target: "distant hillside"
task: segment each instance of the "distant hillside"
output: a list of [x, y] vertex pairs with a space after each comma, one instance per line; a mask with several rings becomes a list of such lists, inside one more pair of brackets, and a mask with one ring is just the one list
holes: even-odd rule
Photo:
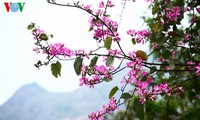
[[126, 70], [117, 74], [116, 74], [113, 81], [108, 83], [105, 82], [98, 85], [93, 89], [86, 87], [81, 87], [78, 89], [72, 92], [66, 93], [52, 93], [47, 91], [35, 83], [30, 84], [22, 86], [6, 103], [1, 106], [0, 107], [0, 120], [87, 120], [87, 118], [88, 114], [101, 108], [103, 104], [107, 104], [109, 102], [108, 95], [110, 91], [115, 85], [119, 85], [122, 78], [126, 73], [128, 71]]
[[69, 93], [52, 93], [48, 92], [39, 86], [35, 83], [33, 83], [21, 87], [6, 103], [1, 106], [0, 107], [0, 120], [73, 120], [71, 119], [81, 120], [86, 119], [88, 114], [100, 108], [101, 108], [102, 105], [107, 103], [108, 101], [107, 92], [111, 89], [109, 88], [102, 88], [101, 86], [96, 89], [90, 89], [85, 87], [81, 88]]

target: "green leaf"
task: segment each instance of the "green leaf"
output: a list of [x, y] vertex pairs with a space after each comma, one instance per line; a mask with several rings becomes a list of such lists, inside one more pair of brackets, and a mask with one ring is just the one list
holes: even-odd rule
[[90, 63], [89, 67], [93, 68], [94, 66], [95, 65], [96, 65], [98, 58], [96, 55], [95, 58], [94, 56], [90, 62]]
[[77, 75], [80, 75], [81, 74], [81, 70], [82, 66], [83, 58], [79, 57], [77, 57], [74, 63], [74, 68]]
[[129, 99], [133, 97], [128, 93], [123, 93], [121, 96], [121, 98], [125, 99]]
[[200, 61], [200, 54], [196, 53], [194, 56], [194, 60], [199, 61]]
[[154, 73], [157, 69], [157, 67], [156, 66], [152, 66], [150, 70], [150, 74]]
[[171, 60], [169, 65], [171, 69], [175, 69], [175, 65], [173, 60]]
[[112, 37], [107, 37], [104, 41], [104, 46], [108, 51], [111, 47], [112, 43]]
[[118, 86], [116, 86], [112, 88], [109, 94], [109, 99], [111, 99], [117, 91], [118, 90]]
[[42, 34], [38, 37], [42, 40], [48, 41], [46, 40], [48, 40], [48, 36], [44, 33]]
[[114, 60], [115, 57], [111, 56], [108, 56], [106, 62], [106, 66], [109, 66], [113, 64]]
[[165, 59], [170, 59], [171, 57], [171, 52], [167, 50], [166, 50], [162, 53], [162, 57], [167, 58]]
[[89, 32], [91, 32], [93, 30], [92, 26], [88, 31]]
[[58, 78], [58, 75], [61, 76], [61, 65], [59, 61], [55, 62], [57, 63], [52, 63], [51, 66], [52, 75], [57, 78]]
[[138, 50], [136, 53], [136, 56], [141, 58], [143, 58], [141, 59], [146, 61], [148, 58], [147, 54], [143, 51], [142, 50]]
[[27, 29], [30, 30], [34, 28], [35, 27], [35, 23], [30, 23], [32, 24], [28, 25]]
[[137, 117], [141, 120], [144, 120], [144, 105], [140, 103], [139, 98], [136, 98], [134, 101], [133, 107], [134, 111], [135, 112]]
[[53, 38], [54, 37], [53, 34], [50, 34], [50, 37]]
[[111, 80], [106, 77], [105, 76], [102, 80], [106, 82], [110, 82]]
[[133, 37], [132, 39], [132, 44], [135, 45], [136, 43], [135, 39]]
[[159, 7], [157, 3], [153, 6], [152, 11], [153, 16], [154, 15], [158, 12], [159, 8]]

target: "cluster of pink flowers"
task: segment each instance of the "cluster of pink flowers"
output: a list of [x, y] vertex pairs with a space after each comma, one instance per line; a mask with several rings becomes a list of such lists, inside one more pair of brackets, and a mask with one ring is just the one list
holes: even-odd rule
[[45, 30], [42, 30], [39, 28], [35, 29], [32, 31], [32, 33], [34, 36], [33, 40], [34, 39], [35, 40], [39, 40], [38, 37], [45, 32], [43, 31]]
[[129, 30], [128, 29], [127, 34], [131, 36], [135, 39], [138, 44], [142, 42], [144, 45], [145, 40], [150, 37], [150, 32], [147, 30], [146, 29], [138, 31], [134, 30], [130, 29], [132, 30]]
[[[101, 41], [105, 39], [104, 38], [112, 36], [114, 41], [119, 41], [122, 39], [119, 36], [118, 32], [117, 34], [118, 23], [112, 20], [106, 15], [104, 13], [102, 9], [103, 8], [105, 8], [105, 3], [103, 1], [99, 3], [99, 7], [97, 8], [99, 8], [95, 13], [96, 16], [91, 16], [89, 21], [90, 25], [90, 29], [94, 31], [93, 37], [101, 42]], [[107, 7], [112, 7], [115, 5], [110, 1], [107, 2]], [[89, 5], [88, 7], [85, 7], [83, 8], [91, 11]], [[98, 17], [98, 18], [96, 17], [97, 15]]]
[[121, 53], [122, 52], [117, 49], [113, 50], [109, 50], [109, 53], [108, 54], [112, 56], [120, 55]]
[[[116, 31], [118, 27], [118, 26], [117, 22], [112, 21], [111, 19], [105, 16], [102, 16], [101, 18], [104, 22], [103, 24], [100, 20], [96, 20], [96, 18], [92, 16], [89, 21], [90, 23], [90, 28], [92, 28], [94, 32], [94, 33], [93, 37], [98, 40], [100, 41], [107, 37], [113, 36], [114, 41], [119, 41], [121, 40], [118, 33]], [[107, 25], [106, 27], [104, 26]]]
[[[105, 8], [105, 4], [104, 1], [101, 1], [99, 4], [98, 8]], [[109, 0], [107, 4], [107, 7], [113, 7], [115, 5]]]
[[110, 114], [114, 113], [112, 112], [118, 108], [115, 97], [112, 97], [110, 100], [109, 104], [105, 105], [103, 105], [103, 109], [101, 111], [97, 110], [96, 112], [93, 112], [89, 115], [88, 116], [90, 120], [100, 120], [98, 119], [104, 120], [104, 119], [103, 115], [107, 113], [108, 111]]
[[58, 43], [54, 43], [56, 44], [51, 44], [49, 50], [49, 54], [53, 56], [57, 56], [58, 58], [59, 55], [63, 55], [65, 58], [66, 56], [70, 57], [74, 55], [74, 52], [66, 47], [64, 47], [64, 44]]
[[[104, 78], [108, 80], [112, 80], [112, 76], [109, 72], [109, 71], [104, 65], [98, 66], [96, 65], [92, 68], [90, 68], [86, 66], [83, 63], [82, 68], [82, 77], [78, 80], [80, 81], [79, 85], [82, 86], [85, 84], [85, 85], [91, 87], [89, 88], [94, 88], [94, 85], [99, 83], [102, 82], [103, 77]], [[86, 77], [86, 75], [87, 74], [91, 77]]]
[[180, 8], [177, 6], [172, 7], [174, 8], [166, 8], [167, 15], [166, 15], [169, 20], [172, 21], [176, 21], [177, 19], [181, 14], [180, 12], [181, 12]]

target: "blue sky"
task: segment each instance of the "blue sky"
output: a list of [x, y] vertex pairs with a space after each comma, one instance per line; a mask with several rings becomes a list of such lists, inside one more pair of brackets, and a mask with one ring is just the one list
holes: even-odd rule
[[[0, 47], [0, 62], [1, 66], [0, 71], [0, 105], [4, 103], [9, 97], [13, 95], [16, 90], [23, 85], [29, 83], [36, 82], [47, 90], [52, 92], [63, 91], [71, 91], [79, 87], [78, 85], [79, 81], [78, 82], [79, 77], [77, 77], [73, 69], [73, 61], [63, 63], [61, 75], [63, 75], [60, 78], [56, 79], [51, 75], [50, 66], [43, 67], [39, 70], [32, 65], [39, 59], [43, 57], [42, 56], [35, 54], [32, 50], [34, 46], [34, 42], [33, 37], [30, 32], [26, 29], [28, 24], [32, 22], [36, 22], [36, 25], [39, 25], [41, 29], [45, 29], [45, 32], [54, 34], [54, 38], [51, 42], [60, 42], [65, 43], [66, 46], [72, 49], [85, 49], [89, 51], [89, 48], [95, 48], [95, 43], [92, 37], [92, 33], [88, 33], [89, 25], [88, 20], [90, 16], [86, 13], [80, 10], [72, 8], [54, 6], [47, 3], [46, 0], [19, 0], [26, 3], [25, 4], [23, 11], [14, 13], [10, 12], [6, 12], [6, 9], [3, 3], [4, 1], [0, 2]], [[123, 38], [122, 47], [127, 51], [139, 49], [139, 48], [130, 44], [130, 38], [126, 36], [126, 31], [131, 28], [140, 29], [142, 25], [142, 20], [139, 18], [142, 13], [141, 12], [144, 8], [144, 1], [138, 0], [137, 4], [129, 1], [124, 12], [122, 22], [119, 30], [120, 34]], [[110, 11], [118, 22], [120, 20], [119, 16], [122, 6], [119, 1], [115, 10]], [[80, 3], [90, 4], [94, 4], [98, 5], [96, 0], [85, 0]], [[56, 0], [59, 2], [67, 1], [71, 2], [77, 0]], [[9, 0], [4, 2], [20, 2], [15, 0]], [[143, 47], [142, 50], [147, 50], [147, 47]]]

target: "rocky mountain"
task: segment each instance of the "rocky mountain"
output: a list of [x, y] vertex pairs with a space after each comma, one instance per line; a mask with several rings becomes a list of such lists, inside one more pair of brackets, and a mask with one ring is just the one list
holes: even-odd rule
[[87, 87], [82, 87], [72, 92], [66, 93], [51, 93], [47, 91], [35, 83], [33, 83], [21, 87], [6, 103], [1, 106], [0, 107], [0, 120], [85, 120], [87, 119], [87, 115], [91, 113], [91, 112], [101, 108], [102, 105], [107, 103], [109, 101], [108, 96], [108, 92], [110, 91], [111, 87], [105, 86], [105, 84], [101, 86], [99, 86], [94, 89], [86, 88]]
[[25, 85], [20, 88], [7, 102], [0, 106], [0, 120], [87, 120], [88, 114], [89, 114], [94, 111], [101, 109], [103, 104], [107, 104], [109, 101], [108, 96], [110, 91], [114, 86], [119, 85], [122, 78], [126, 73], [127, 75], [127, 70], [124, 71], [119, 73], [114, 76], [114, 80], [110, 82], [104, 82], [98, 85], [93, 89], [86, 87], [81, 87], [78, 89], [72, 92], [64, 93], [55, 93], [49, 92], [44, 89], [35, 83]]

